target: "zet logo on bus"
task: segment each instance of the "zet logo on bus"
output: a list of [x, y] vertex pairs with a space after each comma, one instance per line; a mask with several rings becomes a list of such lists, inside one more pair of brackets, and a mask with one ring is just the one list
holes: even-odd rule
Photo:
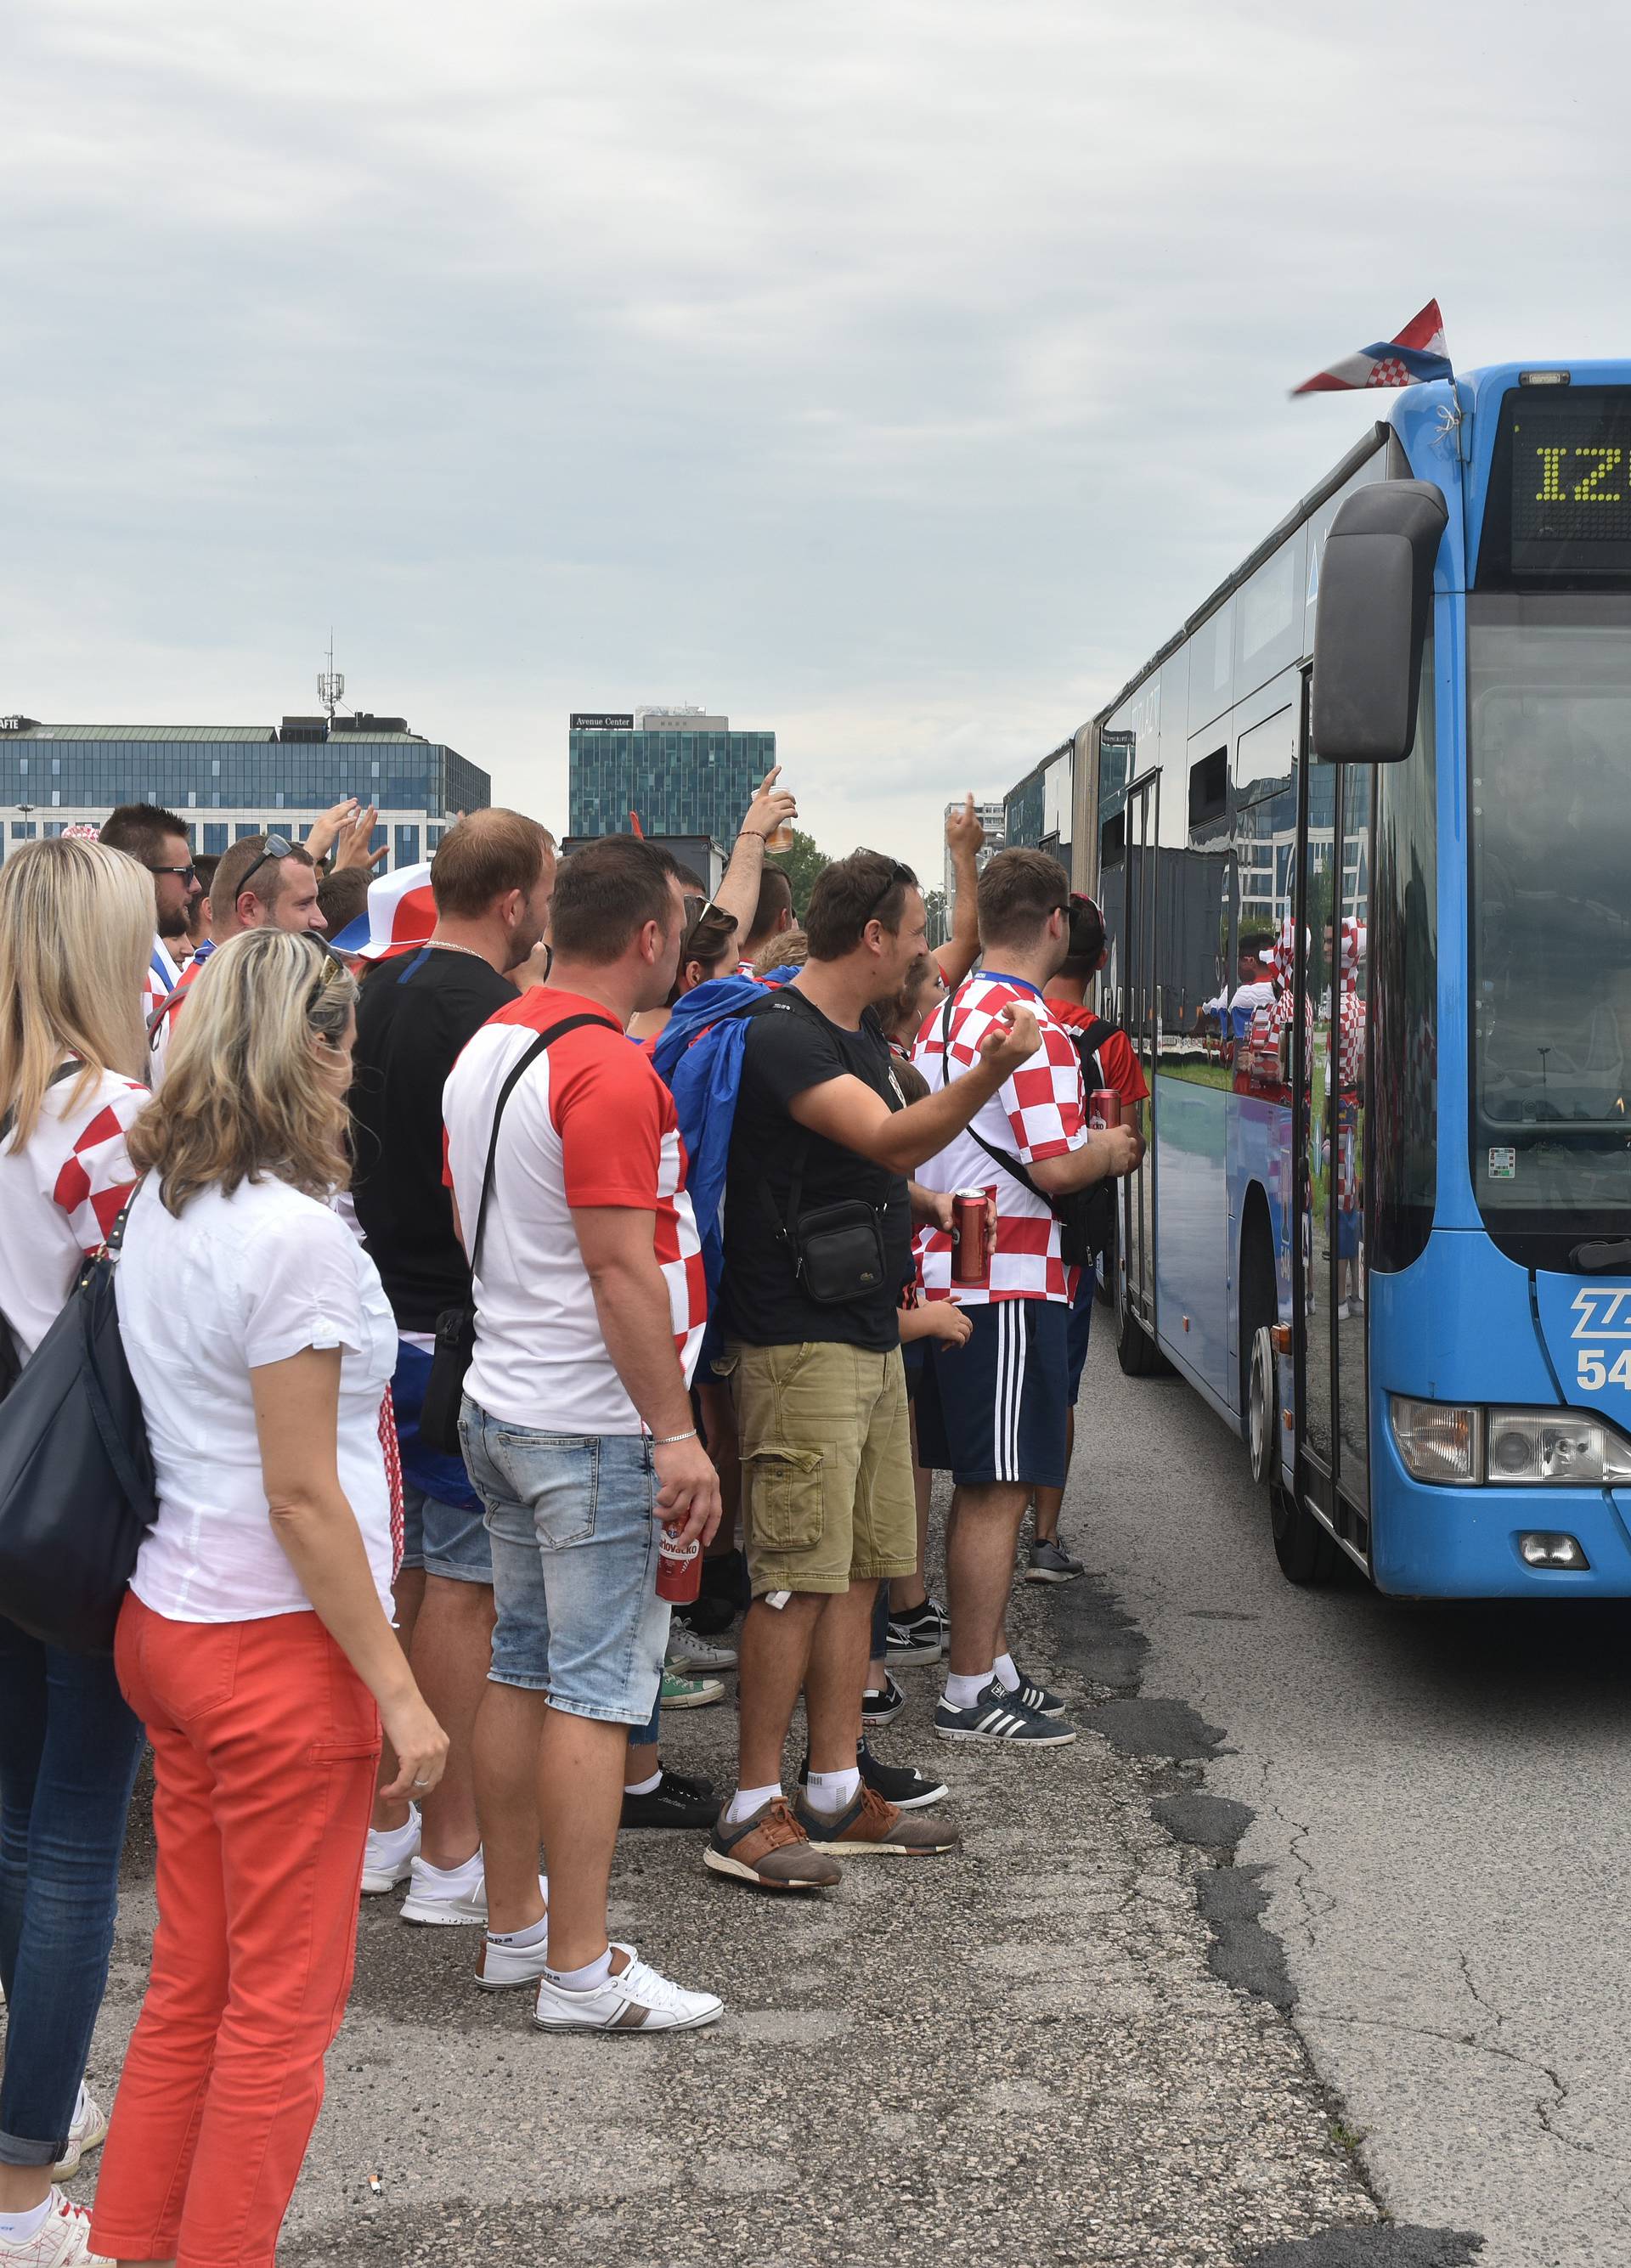
[[1612, 1384], [1631, 1391], [1631, 1286], [1610, 1287], [1584, 1288], [1576, 1292], [1570, 1306], [1576, 1320], [1571, 1336], [1576, 1342], [1589, 1340], [1598, 1344], [1579, 1346], [1576, 1354], [1576, 1384], [1587, 1392], [1597, 1392]]

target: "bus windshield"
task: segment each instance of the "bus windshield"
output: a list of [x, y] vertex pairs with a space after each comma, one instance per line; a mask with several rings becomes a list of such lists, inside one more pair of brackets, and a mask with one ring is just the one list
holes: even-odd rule
[[1472, 1181], [1487, 1224], [1502, 1247], [1530, 1265], [1568, 1266], [1568, 1246], [1576, 1237], [1627, 1233], [1631, 1218], [1631, 596], [1558, 593], [1468, 598], [1468, 718], [1472, 781]]

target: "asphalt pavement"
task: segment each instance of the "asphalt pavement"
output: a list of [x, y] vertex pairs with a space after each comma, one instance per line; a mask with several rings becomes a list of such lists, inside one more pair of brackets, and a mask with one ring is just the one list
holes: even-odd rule
[[[875, 2268], [1053, 2268], [1053, 2264], [1258, 2264], [1283, 2268], [1452, 2268], [1466, 2252], [1386, 2230], [1295, 2032], [1254, 1984], [1278, 1956], [1248, 1911], [1261, 1889], [1227, 1862], [1228, 1833], [1197, 1797], [1200, 1763], [1162, 1761], [1162, 1749], [1207, 1753], [1207, 1735], [1188, 1710], [1138, 1713], [1113, 1619], [1064, 1612], [1033, 1589], [1022, 1594], [1014, 1624], [1021, 1661], [1058, 1683], [1090, 1731], [1074, 1747], [1040, 1756], [948, 1748], [928, 1731], [937, 1673], [904, 1670], [912, 1705], [879, 1747], [942, 1769], [968, 1840], [956, 1859], [857, 1859], [837, 1892], [805, 1902], [777, 1899], [705, 1873], [696, 1835], [625, 1835], [616, 1858], [612, 1926], [672, 1974], [722, 1992], [728, 2014], [715, 2029], [668, 2038], [548, 2038], [530, 2028], [528, 1994], [483, 1995], [472, 1984], [476, 1933], [404, 1927], [388, 1898], [365, 1902], [355, 1994], [329, 2063], [328, 2093], [279, 2257], [368, 2268], [546, 2261], [564, 2268], [800, 2268], [848, 2262]], [[92, 2083], [109, 2093], [141, 1992], [152, 1918], [151, 1821], [137, 1801], [108, 1999], [92, 2057]], [[672, 1717], [664, 1746], [675, 1762], [728, 1781], [734, 1718], [728, 1705]], [[1231, 1979], [1197, 1896], [1205, 1896], [1244, 1970]]]
[[[1066, 2263], [1230, 2264], [1242, 2268], [1585, 2268], [1628, 2261], [1619, 2093], [1631, 1979], [1620, 1807], [1631, 1672], [1625, 1610], [1429, 1609], [1377, 1600], [1355, 1580], [1306, 1594], [1282, 1582], [1238, 1444], [1180, 1383], [1123, 1380], [1104, 1335], [1090, 1362], [1066, 1531], [1090, 1563], [1085, 1582], [1017, 1594], [1019, 1659], [1066, 1693], [1084, 1738], [1044, 1756], [947, 1748], [928, 1729], [937, 1673], [903, 1670], [911, 1706], [878, 1746], [943, 1771], [967, 1844], [955, 1860], [854, 1860], [837, 1893], [794, 1904], [706, 1875], [696, 1836], [625, 1835], [614, 1874], [613, 1930], [673, 1974], [724, 1994], [721, 2025], [674, 2039], [545, 2039], [528, 2026], [529, 1997], [474, 1989], [475, 1932], [405, 1928], [389, 1899], [365, 1903], [355, 1993], [329, 2066], [329, 2088], [280, 2258], [367, 2268], [547, 2260], [564, 2268], [799, 2268], [825, 2263], [1014, 2268]], [[92, 2057], [92, 2083], [109, 2092], [142, 1987], [151, 1924], [150, 1821], [137, 1800], [109, 1996]], [[666, 1753], [728, 1786], [734, 1714], [729, 1705], [670, 1719]]]
[[1402, 2222], [1481, 2233], [1480, 2268], [1608, 2268], [1631, 2260], [1631, 2146], [1624, 2108], [1631, 1983], [1631, 1870], [1626, 1829], [1631, 1705], [1631, 1607], [1430, 1605], [1380, 1599], [1355, 1574], [1323, 1591], [1297, 1592], [1278, 1574], [1263, 1500], [1232, 1434], [1181, 1382], [1124, 1380], [1104, 1332], [1083, 1395], [1092, 1475], [1080, 1474], [1075, 1537], [1092, 1569], [1102, 1614], [1112, 1600], [1127, 1617], [1144, 1697], [1176, 1696], [1222, 1735], [1202, 1782], [1207, 1793], [1250, 1809], [1236, 1856], [1267, 1894], [1262, 1921], [1281, 1944], [1296, 2023], [1381, 2204]]

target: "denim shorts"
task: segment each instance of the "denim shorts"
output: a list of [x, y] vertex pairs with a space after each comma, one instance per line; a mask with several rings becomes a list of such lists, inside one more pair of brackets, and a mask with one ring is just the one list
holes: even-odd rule
[[496, 1419], [467, 1396], [460, 1418], [464, 1462], [485, 1503], [492, 1553], [496, 1616], [490, 1680], [548, 1695], [552, 1708], [586, 1719], [639, 1727], [648, 1725], [657, 1701], [669, 1624], [669, 1606], [654, 1594], [660, 1529], [653, 1515], [657, 1485], [649, 1441], [641, 1435], [561, 1436]]
[[488, 1585], [494, 1581], [492, 1554], [483, 1511], [449, 1504], [413, 1485], [404, 1473], [402, 1485], [404, 1546], [402, 1569], [419, 1569], [448, 1580]]

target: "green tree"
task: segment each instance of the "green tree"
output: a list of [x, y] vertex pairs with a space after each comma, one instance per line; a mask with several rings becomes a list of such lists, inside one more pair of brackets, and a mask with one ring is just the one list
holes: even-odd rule
[[792, 846], [786, 852], [772, 855], [772, 862], [788, 874], [792, 888], [796, 918], [802, 924], [815, 879], [830, 860], [820, 851], [812, 836], [795, 827]]

